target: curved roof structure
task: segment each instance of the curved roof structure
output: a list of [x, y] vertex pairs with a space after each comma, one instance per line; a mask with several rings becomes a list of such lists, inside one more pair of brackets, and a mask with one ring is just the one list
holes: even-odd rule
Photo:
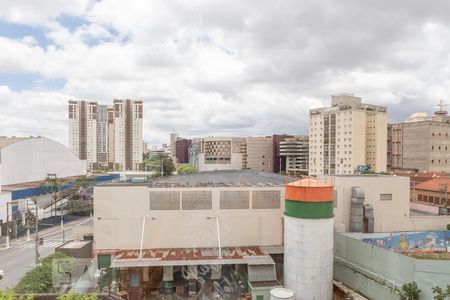
[[31, 137], [29, 138], [0, 138], [0, 153], [1, 175], [0, 179], [1, 185], [8, 185], [42, 180], [46, 178], [47, 174], [56, 174], [58, 178], [82, 175], [86, 173], [86, 162], [80, 159], [67, 147], [51, 139], [40, 137]]

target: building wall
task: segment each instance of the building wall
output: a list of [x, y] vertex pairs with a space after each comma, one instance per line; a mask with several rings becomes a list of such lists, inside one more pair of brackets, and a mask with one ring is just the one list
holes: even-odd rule
[[433, 299], [433, 294], [431, 288], [436, 286], [445, 287], [448, 283], [448, 278], [450, 278], [450, 260], [427, 260], [417, 259], [365, 243], [359, 240], [339, 233], [335, 233], [334, 238], [335, 259], [334, 266], [334, 279], [340, 281], [354, 290], [359, 292], [370, 299], [401, 299], [396, 291], [400, 290], [403, 284], [415, 281], [423, 292], [419, 295], [421, 299]]
[[198, 151], [198, 155], [197, 164], [199, 172], [218, 170], [239, 170], [243, 168], [245, 159], [241, 149], [243, 144], [246, 141], [242, 138], [224, 137], [209, 137], [207, 138], [197, 139]]
[[143, 169], [143, 106], [142, 101], [122, 100], [115, 99], [114, 102], [114, 168], [117, 170], [127, 170], [138, 171]]
[[191, 140], [187, 139], [180, 139], [175, 142], [176, 152], [176, 162], [179, 163], [184, 164], [189, 163], [189, 148], [191, 144]]
[[395, 124], [391, 125], [391, 135], [393, 136], [391, 141], [392, 153], [392, 169], [417, 169], [420, 171], [434, 172], [439, 171], [450, 172], [450, 124], [445, 122], [429, 121], [423, 121], [419, 122], [411, 122]]
[[[349, 231], [351, 206], [351, 191], [352, 187], [359, 187], [365, 192], [365, 200], [364, 204], [369, 204], [373, 207], [374, 213], [374, 231], [379, 232], [409, 230], [414, 230], [414, 225], [410, 218], [410, 180], [408, 177], [375, 175], [352, 175], [348, 176], [335, 176], [327, 181], [334, 181], [336, 197], [335, 210], [335, 225], [344, 224], [346, 231]], [[393, 199], [389, 201], [380, 200], [380, 194], [391, 194]]]
[[254, 170], [264, 171], [269, 172], [273, 172], [273, 142], [272, 137], [248, 137], [245, 139], [246, 147], [246, 153], [243, 155], [246, 155], [247, 165], [244, 167]]
[[44, 180], [48, 174], [56, 174], [58, 178], [84, 175], [86, 172], [86, 162], [77, 158], [68, 148], [57, 142], [46, 138], [32, 138], [10, 145], [1, 150], [1, 185], [7, 185]]
[[310, 153], [309, 175], [332, 174], [353, 174], [359, 165], [370, 165], [372, 170], [376, 172], [386, 172], [387, 156], [387, 115], [385, 107], [361, 103], [361, 98], [347, 95], [341, 96], [332, 96], [332, 107], [314, 109], [310, 110]]
[[110, 168], [114, 168], [115, 154], [115, 135], [114, 114], [115, 116], [114, 110], [114, 106], [108, 106], [107, 112], [108, 116], [108, 131], [107, 129], [108, 137], [108, 164]]
[[[142, 224], [145, 215], [145, 231], [144, 248], [171, 248], [218, 247], [216, 220], [211, 218], [219, 215], [220, 233], [222, 247], [235, 246], [265, 246], [282, 245], [282, 228], [284, 205], [284, 187], [238, 187], [204, 188], [149, 188], [145, 186], [95, 186], [94, 191], [94, 225], [95, 249], [139, 249], [140, 245]], [[248, 209], [220, 209], [221, 192], [234, 191], [248, 192]], [[176, 198], [175, 202], [162, 199], [164, 203], [171, 202], [171, 208], [186, 208], [182, 210], [160, 210], [150, 209], [150, 197], [158, 198], [150, 192], [170, 192], [181, 193], [170, 196]], [[211, 193], [211, 209], [195, 210], [190, 209], [193, 202], [188, 202], [191, 192], [202, 192]], [[274, 191], [271, 200], [263, 195], [266, 191]], [[242, 201], [237, 201], [233, 204], [242, 207]], [[153, 208], [158, 208], [157, 203], [153, 201]], [[194, 203], [199, 203], [198, 197]], [[277, 208], [261, 208], [264, 207], [273, 207]]]
[[98, 107], [97, 102], [77, 101], [70, 100], [68, 104], [69, 110], [69, 148], [74, 152], [76, 156], [83, 160], [86, 160], [88, 169], [91, 170], [97, 168], [97, 119], [98, 115], [97, 108]]
[[272, 139], [273, 141], [273, 171], [274, 173], [278, 173], [281, 171], [286, 171], [286, 157], [284, 156], [280, 156], [280, 142], [284, 141], [287, 138], [292, 138], [295, 136], [291, 135], [284, 134], [280, 135], [273, 135]]
[[97, 159], [99, 164], [106, 165], [108, 161], [108, 114], [106, 105], [98, 105], [98, 109], [97, 130]]

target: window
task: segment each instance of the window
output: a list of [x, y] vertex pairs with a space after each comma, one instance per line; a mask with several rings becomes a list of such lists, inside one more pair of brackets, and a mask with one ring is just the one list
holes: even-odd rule
[[422, 194], [419, 194], [418, 197], [418, 201], [422, 201]]
[[392, 201], [392, 194], [380, 194], [380, 201]]

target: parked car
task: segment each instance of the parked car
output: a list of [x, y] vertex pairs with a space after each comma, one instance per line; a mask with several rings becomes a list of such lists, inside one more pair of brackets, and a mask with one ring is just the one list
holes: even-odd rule
[[0, 270], [0, 280], [4, 278], [4, 271], [2, 270]]

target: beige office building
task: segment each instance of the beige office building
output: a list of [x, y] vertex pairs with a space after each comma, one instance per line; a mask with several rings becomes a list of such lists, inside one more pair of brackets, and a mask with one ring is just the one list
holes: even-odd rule
[[273, 172], [273, 141], [272, 137], [247, 137], [241, 144], [241, 148], [243, 156], [243, 168], [261, 171], [268, 172]]
[[97, 168], [97, 129], [98, 107], [97, 102], [68, 100], [69, 116], [69, 147], [79, 159], [87, 161], [87, 170], [92, 170]]
[[447, 112], [442, 109], [438, 111], [432, 116], [428, 116], [423, 113], [416, 113], [411, 116], [404, 123], [392, 124], [388, 125], [388, 168], [394, 171], [399, 170], [414, 170], [422, 172], [450, 172], [450, 118]]
[[385, 172], [387, 163], [387, 107], [362, 103], [361, 98], [349, 94], [331, 95], [332, 106], [310, 110], [309, 158], [309, 174], [314, 176], [321, 174], [354, 174], [359, 166], [369, 166], [371, 171], [380, 172]]
[[269, 172], [273, 172], [273, 148], [272, 137], [208, 137], [194, 139], [190, 148], [189, 159], [197, 168], [199, 172], [219, 170], [231, 170], [250, 169], [260, 171]]
[[309, 137], [305, 135], [300, 135], [292, 138], [287, 138], [279, 143], [279, 154], [281, 157], [285, 157], [286, 164], [285, 169], [288, 174], [308, 174], [309, 168], [308, 169], [309, 161]]

